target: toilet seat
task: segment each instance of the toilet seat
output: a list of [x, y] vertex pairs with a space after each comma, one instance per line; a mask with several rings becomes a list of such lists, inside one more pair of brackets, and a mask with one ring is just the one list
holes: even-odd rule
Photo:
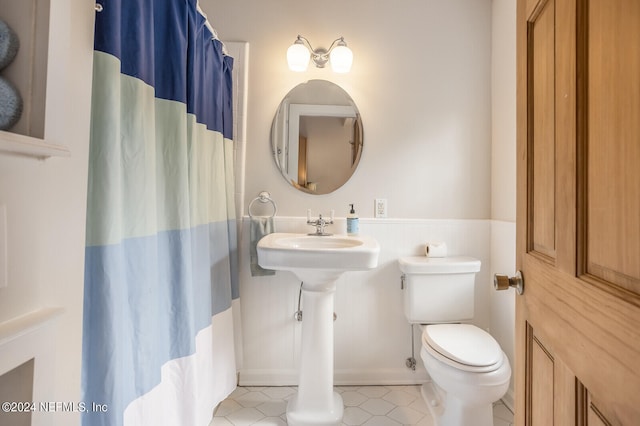
[[491, 335], [478, 327], [468, 324], [435, 324], [424, 327], [422, 338], [424, 347], [433, 357], [450, 366], [460, 370], [479, 373], [495, 371], [502, 366], [504, 355], [499, 345]]

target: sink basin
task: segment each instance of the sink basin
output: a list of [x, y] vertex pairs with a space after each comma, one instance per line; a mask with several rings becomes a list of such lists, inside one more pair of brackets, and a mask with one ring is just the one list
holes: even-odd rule
[[376, 240], [370, 237], [340, 235], [320, 236], [292, 233], [272, 233], [262, 238], [257, 245], [258, 258], [260, 266], [267, 269], [295, 271], [301, 269], [341, 271], [354, 271], [371, 269], [376, 267], [380, 248]]
[[363, 241], [355, 238], [346, 238], [330, 236], [331, 237], [299, 236], [295, 236], [278, 238], [278, 246], [311, 250], [316, 249], [320, 250], [331, 249], [339, 249], [359, 246], [363, 244]]

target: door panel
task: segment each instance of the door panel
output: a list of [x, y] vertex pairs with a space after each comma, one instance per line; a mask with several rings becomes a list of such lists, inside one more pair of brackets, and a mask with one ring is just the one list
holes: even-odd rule
[[609, 426], [610, 424], [599, 411], [596, 411], [592, 405], [591, 407], [590, 405], [587, 419], [587, 423], [591, 426]]
[[518, 77], [517, 263], [525, 279], [525, 290], [516, 305], [516, 425], [640, 425], [640, 235], [640, 0], [519, 0], [517, 21]]
[[532, 329], [530, 329], [530, 341], [528, 342], [531, 348], [530, 359], [529, 359], [531, 382], [530, 388], [533, 401], [537, 403], [531, 407], [531, 424], [535, 426], [546, 426], [553, 424], [554, 378], [554, 362], [553, 358], [549, 352], [534, 334]]
[[587, 230], [585, 243], [587, 248], [586, 272], [601, 279], [640, 294], [640, 239], [629, 239], [626, 235], [640, 235], [640, 168], [638, 162], [640, 150], [640, 56], [637, 51], [640, 46], [640, 1], [620, 1], [594, 0], [589, 2], [587, 42], [588, 46], [588, 84], [587, 88], [588, 126], [586, 130], [587, 173], [582, 178], [587, 189], [586, 210]]
[[555, 25], [554, 0], [549, 0], [536, 11], [535, 18], [529, 22], [529, 52], [530, 58], [529, 65], [531, 78], [536, 84], [529, 84], [530, 116], [529, 138], [537, 143], [530, 144], [529, 159], [529, 166], [531, 173], [529, 181], [531, 198], [530, 203], [531, 224], [530, 249], [555, 260], [555, 97]]

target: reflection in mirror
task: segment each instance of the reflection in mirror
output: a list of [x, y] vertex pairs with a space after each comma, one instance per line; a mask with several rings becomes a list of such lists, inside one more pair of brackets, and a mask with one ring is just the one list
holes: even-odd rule
[[272, 127], [271, 142], [275, 161], [284, 178], [293, 186], [304, 192], [315, 194], [326, 194], [334, 191], [346, 183], [356, 169], [362, 152], [363, 140], [362, 121], [356, 105], [348, 94], [336, 84], [323, 80], [311, 80], [295, 87], [283, 99], [275, 115]]

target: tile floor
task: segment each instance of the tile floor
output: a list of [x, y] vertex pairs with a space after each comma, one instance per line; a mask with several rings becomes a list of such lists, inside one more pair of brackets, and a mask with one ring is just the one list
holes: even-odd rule
[[[343, 425], [352, 426], [358, 425], [369, 426], [393, 426], [402, 425], [433, 426], [433, 421], [421, 396], [419, 386], [337, 386], [335, 390], [341, 394], [345, 405]], [[286, 402], [296, 391], [295, 387], [238, 387], [218, 408], [212, 421], [209, 426], [286, 425]], [[513, 426], [513, 413], [500, 401], [494, 404], [494, 426]]]

